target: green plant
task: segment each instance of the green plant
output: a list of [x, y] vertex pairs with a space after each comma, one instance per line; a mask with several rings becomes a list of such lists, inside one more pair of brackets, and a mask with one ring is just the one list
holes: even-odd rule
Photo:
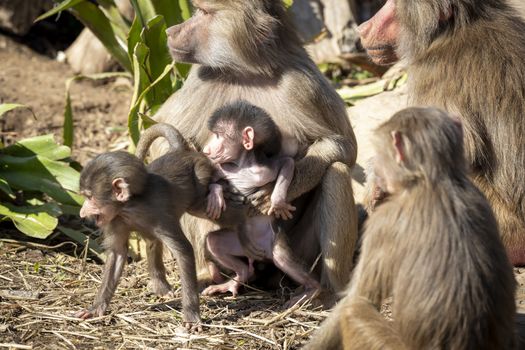
[[[148, 116], [153, 114], [172, 93], [180, 87], [189, 70], [189, 65], [172, 63], [167, 47], [167, 39], [165, 31], [169, 26], [179, 23], [190, 17], [190, 8], [188, 0], [130, 0], [136, 15], [131, 23], [122, 16], [113, 0], [65, 0], [58, 3], [54, 8], [38, 18], [40, 20], [54, 15], [62, 11], [67, 10], [73, 14], [88, 28], [92, 31], [124, 69], [131, 73], [134, 81], [134, 92], [130, 110], [128, 116], [128, 127], [131, 138], [134, 144], [138, 141], [141, 127], [146, 127], [154, 122]], [[70, 101], [67, 94], [64, 135], [72, 135], [71, 114]], [[70, 138], [63, 138], [69, 142]]]
[[[78, 214], [78, 210], [83, 200], [77, 193], [78, 187], [79, 172], [72, 167], [69, 159], [71, 152], [69, 147], [58, 145], [53, 139], [52, 134], [25, 139], [7, 147], [0, 146], [0, 220], [11, 220], [20, 231], [29, 236], [39, 238], [45, 238], [51, 234], [58, 224], [58, 218], [62, 213]], [[29, 108], [23, 105], [9, 104], [1, 104], [0, 109], [0, 116], [4, 113], [15, 108]]]

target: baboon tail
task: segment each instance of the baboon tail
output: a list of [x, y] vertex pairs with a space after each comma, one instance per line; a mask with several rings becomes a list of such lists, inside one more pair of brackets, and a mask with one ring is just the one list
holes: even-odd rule
[[169, 152], [176, 151], [184, 149], [189, 149], [188, 145], [186, 141], [180, 132], [173, 126], [169, 124], [163, 123], [159, 123], [152, 126], [145, 130], [141, 136], [136, 149], [136, 155], [140, 160], [144, 161], [146, 156], [153, 141], [160, 137], [164, 137], [168, 141], [169, 145]]

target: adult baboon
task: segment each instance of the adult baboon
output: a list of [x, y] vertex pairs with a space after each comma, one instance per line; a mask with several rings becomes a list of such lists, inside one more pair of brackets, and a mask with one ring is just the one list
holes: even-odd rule
[[465, 150], [475, 184], [480, 187], [492, 204], [507, 252], [514, 265], [525, 265], [525, 127], [525, 22], [516, 9], [512, 8], [506, 0], [422, 0], [418, 1], [400, 0], [387, 0], [383, 8], [371, 19], [359, 27], [363, 45], [373, 60], [378, 63], [390, 63], [400, 58], [409, 65], [409, 95], [414, 105], [429, 105], [443, 108], [460, 117], [464, 126]]
[[[515, 285], [512, 269], [499, 236], [495, 218], [487, 200], [468, 178], [463, 151], [463, 137], [460, 124], [439, 110], [432, 108], [409, 108], [399, 112], [377, 128], [374, 134], [374, 145], [378, 154], [375, 169], [377, 186], [391, 194], [371, 215], [365, 226], [360, 257], [346, 295], [314, 336], [306, 348], [310, 350], [353, 349], [377, 350], [382, 349], [409, 350], [432, 349], [473, 350], [514, 349]], [[387, 321], [379, 311], [382, 301], [393, 295], [392, 310], [393, 322]]]
[[[173, 94], [153, 118], [158, 121], [169, 123], [177, 127], [200, 150], [210, 135], [205, 123], [212, 113], [225, 104], [242, 99], [266, 110], [278, 126], [283, 136], [282, 154], [296, 159], [296, 170], [288, 194], [288, 201], [303, 199], [305, 209], [295, 212], [296, 220], [288, 231], [291, 244], [300, 255], [300, 260], [312, 265], [321, 251], [323, 256], [316, 272], [321, 274], [321, 284], [335, 291], [342, 290], [349, 278], [356, 239], [356, 214], [351, 183], [350, 167], [354, 165], [357, 152], [355, 138], [347, 116], [344, 103], [306, 54], [291, 25], [281, 1], [267, 0], [195, 0], [193, 4], [196, 10], [192, 18], [182, 24], [168, 28], [168, 45], [174, 60], [195, 63], [182, 89]], [[195, 248], [199, 272], [207, 274], [204, 251], [205, 234], [215, 229], [209, 223], [186, 216], [183, 220]], [[256, 205], [260, 205], [260, 199], [255, 196], [249, 199]], [[157, 145], [155, 153], [160, 155], [163, 146]], [[267, 206], [260, 211], [267, 212]]]

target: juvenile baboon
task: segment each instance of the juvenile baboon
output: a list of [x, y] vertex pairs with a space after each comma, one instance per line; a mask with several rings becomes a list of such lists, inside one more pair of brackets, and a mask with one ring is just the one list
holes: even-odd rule
[[[306, 206], [293, 215], [298, 219], [286, 232], [300, 259], [311, 266], [321, 251], [322, 256], [315, 272], [321, 274], [321, 283], [333, 291], [340, 291], [347, 283], [352, 266], [352, 254], [356, 241], [357, 221], [352, 189], [350, 169], [355, 163], [357, 149], [354, 135], [347, 116], [344, 103], [305, 52], [291, 25], [281, 1], [271, 0], [201, 0], [192, 2], [196, 10], [192, 18], [182, 24], [168, 28], [168, 45], [174, 60], [195, 63], [183, 87], [169, 98], [153, 119], [168, 123], [177, 127], [185, 137], [201, 150], [210, 133], [204, 126], [208, 117], [219, 107], [236, 100], [243, 99], [267, 111], [281, 130], [283, 155], [295, 158], [295, 173], [286, 199], [299, 209], [296, 199], [300, 198]], [[199, 272], [207, 272], [204, 250], [205, 233], [216, 229], [206, 221], [185, 217], [183, 221], [195, 249]], [[248, 198], [255, 206], [260, 204], [259, 198], [255, 195]], [[261, 212], [266, 213], [270, 200], [261, 203]], [[157, 147], [155, 154], [160, 155], [163, 147]]]
[[[510, 349], [514, 347], [515, 285], [512, 268], [498, 234], [497, 223], [487, 200], [468, 178], [463, 151], [463, 138], [460, 124], [439, 110], [431, 108], [409, 108], [399, 112], [375, 130], [374, 139], [378, 160], [375, 164], [377, 185], [391, 194], [371, 215], [365, 225], [361, 254], [345, 296], [315, 334], [306, 349], [470, 349]], [[383, 299], [393, 295], [392, 312], [393, 322], [387, 321], [379, 312]]]
[[[282, 271], [304, 287], [304, 294], [291, 299], [287, 304], [292, 305], [301, 298], [308, 298], [317, 293], [320, 286], [291, 251], [286, 238], [273, 216], [284, 219], [290, 219], [295, 208], [286, 202], [287, 191], [293, 176], [294, 160], [290, 157], [280, 156], [281, 144], [281, 134], [270, 116], [262, 109], [244, 101], [238, 101], [220, 108], [209, 118], [208, 127], [213, 135], [204, 147], [203, 152], [215, 163], [216, 168], [208, 197], [208, 215], [214, 219], [219, 219], [225, 207], [222, 185], [216, 182], [220, 179], [225, 179], [243, 195], [248, 196], [262, 186], [275, 181], [275, 185], [271, 194], [271, 206], [267, 214], [248, 218], [242, 221], [243, 226], [239, 229], [223, 228], [209, 233], [206, 241], [208, 249], [215, 259], [223, 266], [234, 271], [237, 275], [232, 280], [208, 287], [202, 293], [206, 295], [229, 292], [236, 295], [240, 286], [253, 276], [253, 260], [270, 260]], [[210, 264], [212, 277], [217, 275], [215, 267]], [[241, 257], [245, 256], [249, 259], [247, 264]]]
[[413, 104], [440, 107], [460, 117], [464, 126], [465, 148], [474, 183], [483, 191], [493, 207], [505, 247], [512, 263], [516, 265], [525, 265], [525, 148], [525, 44], [525, 22], [518, 11], [505, 0], [422, 0], [418, 1], [398, 0], [388, 0], [380, 11], [371, 19], [360, 26], [361, 40], [372, 59], [378, 63], [390, 63], [400, 58], [409, 65], [409, 95]]
[[[188, 329], [197, 326], [200, 321], [199, 302], [194, 253], [190, 243], [182, 231], [179, 222], [180, 216], [194, 204], [194, 195], [200, 192], [196, 188], [193, 169], [195, 162], [191, 157], [184, 158], [173, 152], [168, 153], [154, 161], [148, 168], [135, 156], [122, 151], [101, 154], [88, 163], [81, 173], [80, 180], [80, 191], [86, 198], [80, 212], [80, 217], [95, 217], [97, 225], [103, 229], [104, 241], [108, 254], [101, 285], [92, 306], [88, 309], [77, 312], [76, 316], [83, 319], [103, 315], [114, 293], [127, 258], [128, 241], [131, 231], [139, 231], [146, 240], [148, 249], [148, 267], [151, 280], [149, 286], [152, 291], [161, 296], [169, 293], [172, 289], [166, 279], [164, 266], [162, 260], [162, 244], [166, 245], [176, 258], [180, 269], [182, 292], [183, 322]], [[185, 171], [186, 176], [180, 176], [175, 183], [162, 176], [162, 170], [166, 164], [172, 169]]]

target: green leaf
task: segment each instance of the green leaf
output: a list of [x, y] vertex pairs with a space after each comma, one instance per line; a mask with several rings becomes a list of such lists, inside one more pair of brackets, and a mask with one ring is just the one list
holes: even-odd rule
[[50, 206], [47, 204], [40, 206], [33, 206], [21, 207], [12, 205], [8, 203], [0, 203], [0, 214], [12, 220], [16, 228], [25, 234], [32, 237], [43, 239], [48, 237], [56, 227], [58, 223], [58, 219], [48, 213]]
[[80, 211], [80, 205], [67, 205], [59, 203], [59, 207], [63, 214], [78, 216]]
[[120, 39], [120, 40], [125, 41], [127, 37], [127, 33], [129, 30], [129, 26], [128, 21], [124, 18], [113, 0], [97, 0], [98, 4], [99, 4], [102, 11], [110, 21], [114, 30], [116, 34]]
[[0, 179], [0, 191], [1, 191], [8, 195], [9, 198], [14, 199], [16, 198], [16, 196], [9, 185], [8, 182], [3, 179]]
[[134, 49], [133, 60], [134, 84], [134, 91], [132, 99], [130, 111], [128, 115], [128, 129], [133, 143], [136, 144], [140, 136], [139, 122], [138, 115], [140, 104], [145, 94], [143, 93], [149, 84], [148, 76], [145, 68], [148, 54], [149, 54], [149, 49], [143, 43], [139, 42]]
[[181, 15], [183, 20], [186, 20], [190, 18], [191, 16], [191, 2], [187, 0], [179, 0], [179, 6], [181, 10]]
[[369, 84], [363, 85], [359, 85], [355, 87], [344, 87], [337, 90], [340, 96], [347, 102], [352, 103], [358, 100], [378, 94], [384, 91], [388, 91], [400, 86], [406, 83], [407, 78], [407, 74], [405, 73], [394, 79], [385, 80], [385, 79], [374, 82]]
[[[170, 65], [172, 61], [167, 46], [166, 25], [162, 16], [156, 16], [148, 22], [147, 26], [143, 31], [141, 35], [144, 43], [148, 48], [149, 52], [146, 70], [150, 81], [155, 81], [163, 72], [166, 66]], [[147, 97], [147, 101], [149, 106], [161, 105], [172, 93], [170, 76], [166, 75], [152, 88]]]
[[[130, 28], [130, 31], [128, 33], [128, 53], [130, 62], [133, 62], [133, 58], [134, 50], [137, 44], [142, 40], [140, 35], [142, 31], [143, 27], [138, 16], [135, 16], [135, 17]], [[134, 70], [132, 71], [134, 74]], [[134, 69], [133, 66], [131, 67]]]
[[141, 26], [145, 27], [146, 23], [156, 15], [156, 12], [152, 2], [152, 0], [130, 0], [137, 16], [140, 20]]
[[70, 157], [71, 153], [70, 148], [57, 144], [54, 139], [53, 135], [50, 134], [46, 135], [38, 136], [21, 140], [12, 145], [0, 150], [0, 154], [10, 155], [17, 157], [30, 157], [35, 155], [39, 155], [47, 158], [51, 160], [58, 160]]
[[27, 109], [32, 113], [34, 118], [36, 119], [36, 117], [32, 109], [28, 106], [20, 104], [10, 104], [6, 103], [8, 104], [0, 104], [0, 116], [7, 112], [17, 108], [23, 108]]
[[80, 231], [61, 226], [58, 226], [58, 230], [60, 231], [76, 242], [81, 243], [79, 244], [85, 245], [88, 240], [88, 247], [89, 251], [95, 255], [103, 261], [105, 261], [105, 257], [103, 248], [95, 241], [93, 239], [89, 239], [89, 237]]
[[56, 14], [62, 11], [69, 9], [82, 2], [86, 0], [66, 0], [59, 4], [58, 4], [52, 9], [37, 18], [36, 18], [34, 22], [40, 21]]
[[361, 99], [375, 95], [385, 91], [385, 81], [381, 80], [370, 84], [355, 86], [357, 87], [344, 87], [337, 90], [340, 96], [346, 101], [351, 103]]
[[[140, 136], [140, 133], [138, 129], [138, 124], [139, 110], [140, 104], [144, 97], [149, 91], [152, 88], [168, 74], [173, 70], [175, 64], [173, 63], [165, 67], [164, 72], [151, 84], [145, 89], [143, 91], [137, 98], [134, 98], [135, 103], [133, 103], [128, 116], [128, 128], [134, 131], [133, 133], [129, 132], [135, 145], [137, 143]], [[134, 127], [134, 129], [136, 125], [136, 129], [134, 130], [131, 128]]]
[[164, 16], [165, 22], [168, 27], [184, 21], [182, 14], [182, 10], [179, 2], [171, 0], [172, 1], [164, 0], [150, 0], [154, 9], [156, 14]]
[[64, 113], [63, 137], [63, 142], [65, 146], [72, 148], [74, 135], [73, 124], [73, 116], [71, 104], [70, 91], [70, 86], [72, 82], [75, 78], [71, 78], [66, 81], [66, 101]]
[[79, 172], [71, 168], [67, 163], [51, 160], [42, 156], [22, 157], [15, 157], [7, 155], [0, 155], [0, 178], [6, 180], [12, 188], [24, 190], [43, 192], [59, 202], [71, 205], [80, 205], [83, 201], [82, 197], [74, 192], [78, 192]]
[[104, 45], [112, 55], [126, 70], [131, 71], [131, 63], [128, 57], [124, 40], [115, 29], [111, 22], [99, 8], [91, 2], [85, 1], [86, 2], [81, 2], [70, 8], [70, 10], [84, 25], [90, 29], [93, 33]]

